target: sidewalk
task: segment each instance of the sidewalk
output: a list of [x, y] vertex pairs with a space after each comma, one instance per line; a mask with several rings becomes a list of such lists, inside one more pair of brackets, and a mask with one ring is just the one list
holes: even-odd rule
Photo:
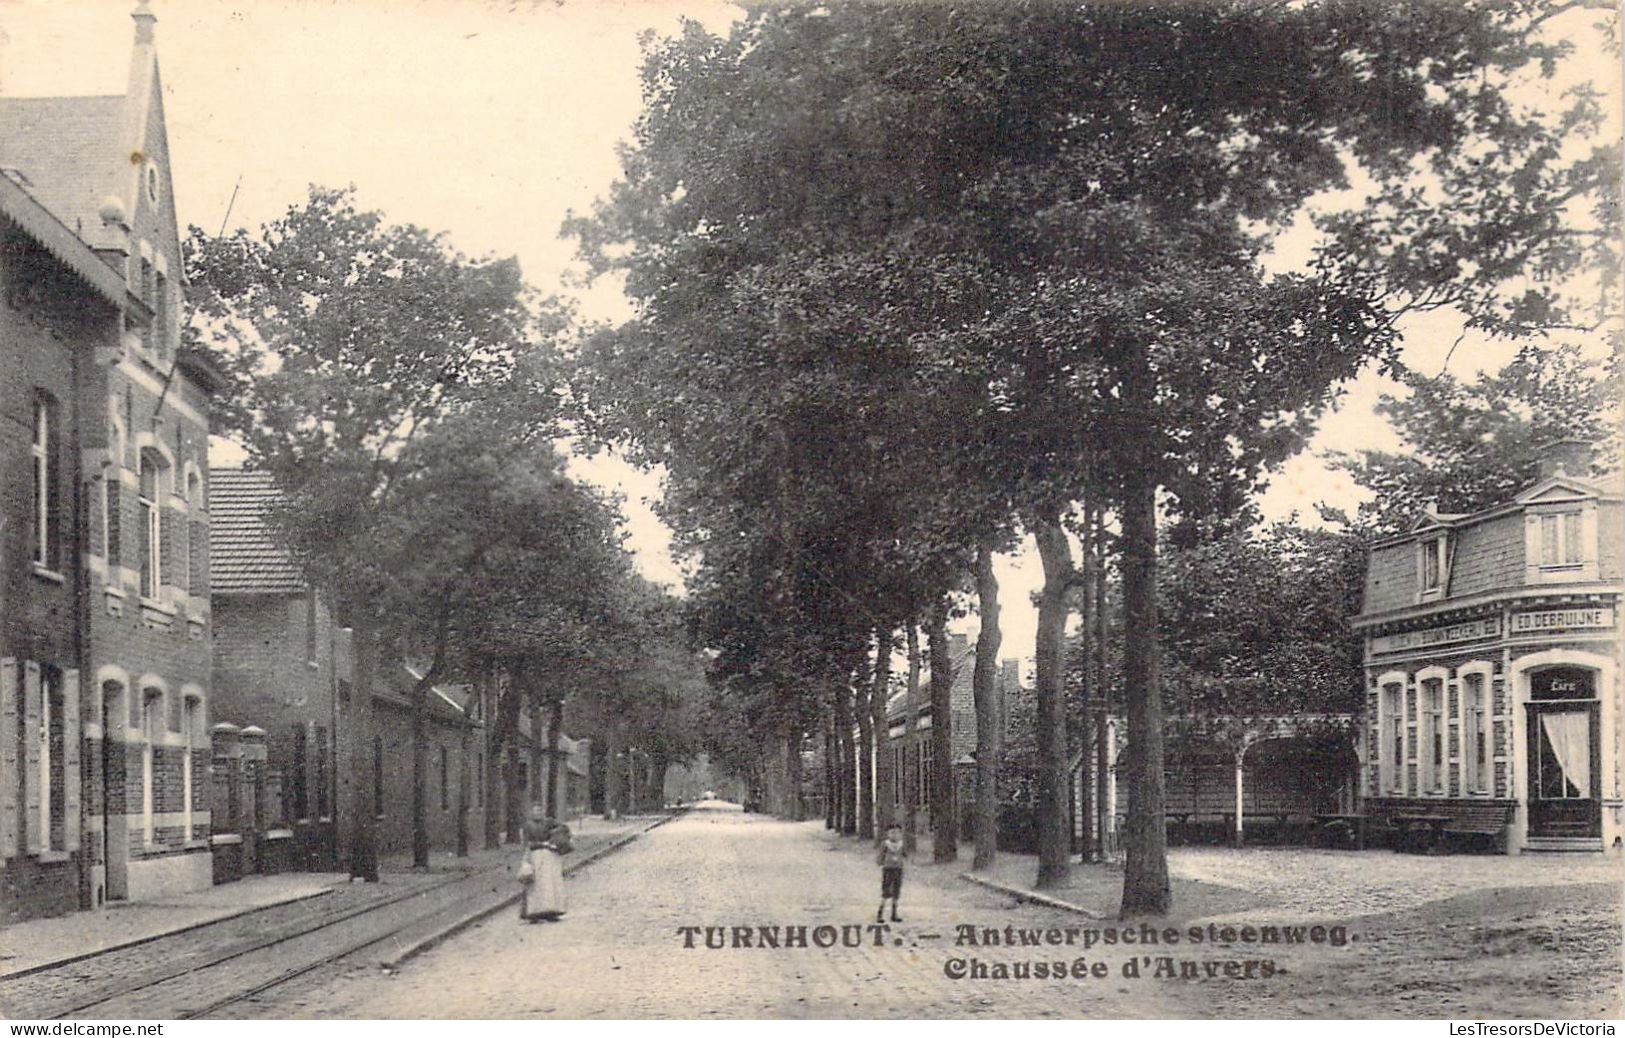
[[[496, 877], [515, 870], [521, 853], [515, 844], [493, 849], [480, 848], [461, 858], [448, 851], [433, 852], [428, 870], [414, 869], [410, 854], [389, 854], [380, 862], [381, 884], [351, 883], [347, 874], [303, 872], [251, 877], [199, 891], [153, 901], [134, 903], [115, 902], [103, 909], [14, 924], [0, 932], [0, 982], [103, 953], [140, 944], [283, 905], [320, 897], [324, 903], [353, 902], [358, 906], [378, 898], [385, 887], [396, 893], [406, 888], [436, 886], [453, 877]], [[592, 816], [571, 823], [580, 859], [593, 854], [628, 834], [647, 828], [656, 817], [634, 816], [607, 822]]]

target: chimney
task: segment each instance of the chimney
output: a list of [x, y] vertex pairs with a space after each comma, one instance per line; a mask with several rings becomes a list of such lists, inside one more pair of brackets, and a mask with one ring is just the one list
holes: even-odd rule
[[1577, 438], [1565, 438], [1542, 444], [1536, 447], [1539, 466], [1539, 479], [1543, 480], [1555, 476], [1564, 474], [1584, 479], [1590, 477], [1592, 460], [1592, 446], [1588, 441]]
[[950, 633], [948, 635], [950, 662], [955, 663], [968, 651], [968, 635], [961, 633]]

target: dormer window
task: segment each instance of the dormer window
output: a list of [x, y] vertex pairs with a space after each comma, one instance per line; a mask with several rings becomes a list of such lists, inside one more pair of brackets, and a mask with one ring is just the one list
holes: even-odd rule
[[1445, 579], [1446, 565], [1446, 538], [1441, 535], [1422, 540], [1419, 545], [1420, 561], [1421, 591], [1426, 595], [1438, 594], [1442, 592]]
[[1545, 567], [1579, 566], [1584, 560], [1582, 525], [1582, 513], [1578, 510], [1540, 515], [1540, 566]]

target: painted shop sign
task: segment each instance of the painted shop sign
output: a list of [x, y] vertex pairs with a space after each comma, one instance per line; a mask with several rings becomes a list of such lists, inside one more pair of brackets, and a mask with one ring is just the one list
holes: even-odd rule
[[1370, 646], [1374, 653], [1394, 652], [1423, 647], [1495, 637], [1500, 633], [1500, 622], [1498, 616], [1442, 627], [1403, 632], [1374, 637]]
[[1575, 608], [1534, 612], [1522, 612], [1513, 614], [1511, 626], [1512, 633], [1526, 633], [1560, 629], [1583, 628], [1609, 628], [1614, 626], [1614, 612], [1612, 608]]

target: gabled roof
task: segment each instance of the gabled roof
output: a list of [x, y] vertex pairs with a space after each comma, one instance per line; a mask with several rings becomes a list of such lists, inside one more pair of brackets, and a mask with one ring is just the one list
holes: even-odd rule
[[267, 516], [281, 496], [268, 472], [228, 468], [212, 469], [209, 482], [210, 578], [211, 594], [283, 594], [304, 592], [306, 583], [292, 556], [278, 544], [267, 522]]
[[1514, 500], [1519, 503], [1528, 503], [1544, 500], [1567, 500], [1577, 498], [1619, 496], [1618, 486], [1609, 486], [1606, 481], [1587, 479], [1560, 473], [1541, 480], [1518, 494]]
[[0, 167], [15, 169], [25, 177], [27, 190], [70, 230], [95, 248], [120, 244], [104, 226], [99, 213], [104, 198], [112, 196], [123, 200], [130, 173], [122, 142], [125, 130], [125, 99], [124, 95], [71, 97], [0, 98]]

